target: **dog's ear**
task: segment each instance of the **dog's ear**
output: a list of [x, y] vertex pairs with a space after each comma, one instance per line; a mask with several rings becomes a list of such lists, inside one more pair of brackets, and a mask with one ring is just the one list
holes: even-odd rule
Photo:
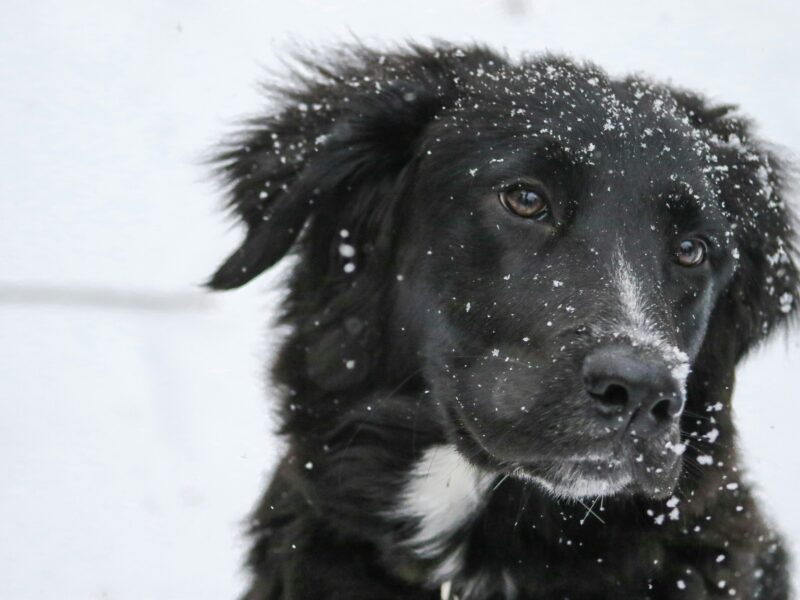
[[389, 293], [396, 282], [394, 262], [405, 206], [402, 200], [413, 179], [417, 158], [423, 154], [428, 126], [444, 111], [458, 102], [465, 81], [475, 72], [498, 67], [503, 59], [481, 47], [460, 49], [440, 44], [432, 48], [412, 47], [403, 51], [383, 54], [362, 48], [347, 49], [321, 61], [314, 56], [299, 59], [306, 74], [290, 89], [277, 89], [280, 109], [272, 116], [252, 121], [246, 131], [219, 156], [218, 166], [230, 189], [230, 206], [247, 227], [245, 240], [210, 279], [210, 288], [228, 289], [244, 285], [293, 249], [301, 256], [291, 278], [283, 319], [294, 324], [291, 358], [277, 363], [276, 370], [289, 371], [299, 387], [309, 380], [324, 390], [341, 390], [365, 381], [386, 350], [380, 342], [388, 311]]
[[227, 259], [208, 282], [213, 289], [229, 289], [243, 285], [285, 256], [314, 215], [352, 209], [345, 204], [365, 184], [384, 189], [412, 160], [420, 133], [454, 94], [457, 68], [454, 62], [468, 63], [463, 54], [446, 46], [428, 50], [416, 47], [402, 53], [384, 55], [361, 48], [342, 51], [320, 64], [315, 57], [298, 58], [304, 70], [313, 74], [297, 77], [294, 87], [271, 90], [280, 105], [275, 116], [251, 120], [245, 131], [219, 154], [215, 163], [229, 188], [230, 207], [248, 228], [242, 245]]
[[796, 314], [799, 282], [796, 253], [796, 219], [788, 198], [790, 184], [788, 170], [772, 149], [753, 136], [751, 123], [735, 114], [735, 106], [712, 106], [698, 96], [678, 93], [677, 99], [690, 121], [704, 133], [714, 161], [707, 170], [717, 187], [722, 208], [730, 220], [735, 244], [736, 271], [717, 312], [719, 317], [710, 325], [729, 331], [734, 338], [733, 352], [737, 361], [779, 326]]

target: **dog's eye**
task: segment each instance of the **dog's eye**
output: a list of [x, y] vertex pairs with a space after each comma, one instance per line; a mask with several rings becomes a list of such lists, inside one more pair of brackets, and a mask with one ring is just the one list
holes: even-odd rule
[[549, 207], [543, 192], [530, 187], [518, 186], [498, 192], [500, 201], [504, 207], [518, 216], [528, 219], [543, 220], [549, 216]]
[[705, 262], [708, 250], [707, 244], [704, 240], [697, 238], [683, 240], [679, 245], [676, 254], [676, 262], [682, 266], [687, 267], [695, 267], [700, 265]]

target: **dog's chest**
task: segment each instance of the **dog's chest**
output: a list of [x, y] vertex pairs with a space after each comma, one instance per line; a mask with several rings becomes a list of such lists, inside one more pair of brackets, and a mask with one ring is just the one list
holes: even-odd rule
[[485, 504], [495, 477], [480, 470], [467, 462], [452, 445], [437, 445], [428, 449], [409, 472], [393, 516], [414, 523], [408, 536], [400, 543], [419, 559], [436, 565], [429, 574], [427, 584], [441, 589], [443, 598], [451, 598], [452, 581], [460, 577], [463, 567], [465, 550], [464, 533], [470, 527]]
[[432, 559], [441, 553], [459, 530], [467, 526], [483, 505], [493, 476], [483, 472], [467, 462], [452, 445], [436, 445], [426, 450], [407, 475], [394, 516], [403, 518], [417, 523], [412, 534], [404, 541], [405, 545], [421, 558]]

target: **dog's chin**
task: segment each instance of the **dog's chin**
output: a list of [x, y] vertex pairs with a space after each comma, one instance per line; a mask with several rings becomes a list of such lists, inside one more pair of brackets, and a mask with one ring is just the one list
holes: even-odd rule
[[587, 459], [572, 459], [574, 460], [544, 461], [534, 462], [516, 467], [511, 474], [521, 480], [533, 483], [557, 498], [572, 499], [604, 497], [630, 493], [634, 479], [632, 472], [617, 460]]
[[680, 474], [682, 461], [680, 456], [661, 457], [657, 464], [646, 464], [640, 454], [638, 460], [634, 457], [612, 458], [583, 458], [536, 461], [517, 466], [510, 472], [512, 476], [527, 482], [531, 482], [555, 497], [563, 499], [576, 499], [631, 495], [638, 495], [656, 499], [669, 497], [673, 492]]

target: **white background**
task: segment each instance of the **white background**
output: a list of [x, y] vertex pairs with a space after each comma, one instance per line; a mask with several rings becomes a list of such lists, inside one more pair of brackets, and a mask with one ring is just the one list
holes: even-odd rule
[[[436, 37], [457, 41], [479, 41], [519, 51], [557, 50], [594, 60], [616, 74], [638, 70], [738, 103], [761, 124], [762, 135], [796, 152], [800, 147], [797, 101], [800, 83], [800, 2], [715, 1], [408, 0], [392, 2], [373, 0], [211, 2], [206, 0], [125, 3], [115, 2], [4, 0], [0, 30], [0, 489], [0, 599], [196, 600], [234, 598], [243, 588], [241, 522], [260, 492], [280, 447], [272, 436], [269, 391], [263, 375], [276, 334], [267, 327], [278, 296], [274, 274], [232, 294], [209, 296], [197, 287], [239, 239], [219, 209], [219, 195], [199, 159], [240, 118], [264, 107], [256, 86], [293, 46], [328, 44], [357, 37], [376, 43]], [[797, 334], [774, 344], [750, 361], [741, 375], [735, 400], [747, 461], [776, 522], [797, 546], [800, 539], [798, 443], [800, 348]]]

